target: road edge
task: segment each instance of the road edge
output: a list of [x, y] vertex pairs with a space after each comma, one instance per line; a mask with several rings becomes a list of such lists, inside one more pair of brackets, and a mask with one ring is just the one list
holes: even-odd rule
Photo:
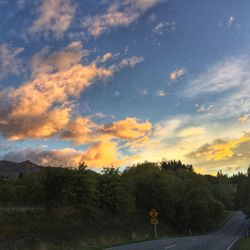
[[228, 246], [226, 250], [230, 250], [234, 249], [234, 248], [236, 244], [242, 237], [239, 237], [237, 238]]

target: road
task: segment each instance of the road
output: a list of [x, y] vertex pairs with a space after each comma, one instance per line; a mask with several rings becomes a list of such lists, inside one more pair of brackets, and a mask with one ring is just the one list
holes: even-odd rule
[[186, 237], [164, 238], [165, 239], [147, 241], [143, 242], [120, 246], [107, 249], [108, 250], [169, 250], [167, 249], [174, 250], [229, 250], [235, 241], [241, 237], [241, 235], [245, 233], [246, 229], [250, 226], [250, 220], [240, 211], [238, 211], [227, 221], [221, 229], [216, 232], [210, 234], [198, 236]]

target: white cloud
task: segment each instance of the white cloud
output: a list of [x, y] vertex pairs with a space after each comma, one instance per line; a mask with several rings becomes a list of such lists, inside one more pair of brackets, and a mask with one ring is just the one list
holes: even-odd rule
[[183, 120], [178, 118], [173, 119], [165, 120], [163, 121], [158, 123], [155, 130], [155, 135], [158, 137], [165, 138], [173, 135], [183, 124]]
[[202, 127], [187, 127], [185, 128], [180, 130], [177, 134], [178, 137], [185, 137], [198, 136], [202, 135], [206, 133], [205, 129]]
[[75, 7], [72, 4], [70, 0], [43, 0], [43, 1], [41, 5], [38, 10], [39, 15], [38, 17], [33, 23], [31, 27], [31, 32], [42, 32], [46, 34], [47, 34], [51, 33], [56, 36], [61, 36], [69, 27], [71, 23], [74, 16], [75, 11]]
[[240, 117], [238, 119], [239, 122], [244, 123], [250, 121], [250, 114], [245, 114]]
[[128, 150], [132, 151], [135, 155], [139, 156], [134, 160], [135, 162], [142, 161], [158, 161], [164, 158], [171, 159], [178, 159], [183, 160], [185, 157], [185, 152], [187, 153], [189, 149], [187, 148], [184, 150], [181, 143], [182, 138], [176, 136], [178, 132], [186, 123], [186, 118], [184, 117], [174, 118], [170, 118], [162, 121], [154, 125], [154, 133], [148, 138], [143, 138], [142, 142], [139, 139], [138, 143], [128, 144]]
[[22, 69], [21, 66], [22, 60], [18, 58], [18, 55], [23, 52], [24, 49], [22, 48], [13, 48], [6, 44], [1, 44], [0, 47], [0, 79], [3, 78], [7, 77], [9, 75], [18, 75]]
[[163, 96], [169, 95], [167, 94], [169, 93], [164, 90], [160, 90], [156, 92], [156, 95], [160, 97], [165, 97]]
[[155, 13], [151, 14], [148, 18], [149, 22], [155, 22], [157, 19], [157, 17]]
[[214, 92], [222, 92], [236, 87], [240, 88], [249, 84], [250, 82], [249, 62], [241, 58], [230, 58], [221, 63], [216, 64], [203, 73], [199, 75], [196, 79], [192, 81], [190, 85], [188, 86], [187, 93], [192, 96], [204, 93]]
[[87, 28], [89, 32], [92, 36], [97, 37], [104, 33], [109, 31], [114, 28], [119, 27], [128, 27], [134, 22], [146, 11], [153, 6], [160, 2], [160, 0], [121, 0], [115, 1], [106, 9], [105, 13], [99, 15], [86, 17], [83, 21], [83, 26]]
[[188, 71], [184, 68], [179, 68], [181, 69], [178, 69], [174, 71], [169, 74], [169, 78], [172, 80], [176, 80], [181, 77], [185, 75], [187, 72]]
[[[213, 108], [209, 114], [211, 119], [223, 120], [224, 119], [232, 118], [236, 120], [238, 117], [243, 115], [249, 112], [250, 106], [250, 101], [249, 97], [250, 93], [250, 74], [249, 70], [250, 62], [246, 57], [235, 57], [233, 58], [229, 58], [221, 62], [216, 64], [209, 68], [203, 73], [199, 75], [195, 79], [191, 81], [187, 88], [184, 92], [186, 96], [191, 97], [208, 94], [212, 95], [217, 94], [217, 99], [214, 98], [213, 103]], [[203, 109], [199, 110], [202, 111]]]
[[144, 61], [144, 57], [140, 56], [132, 56], [134, 57], [129, 57], [124, 59], [120, 62], [117, 64], [112, 65], [110, 68], [111, 69], [115, 71], [121, 70], [122, 69], [126, 67], [131, 67], [133, 68], [138, 64]]
[[148, 94], [148, 90], [146, 89], [142, 89], [138, 92], [143, 96], [147, 96]]
[[166, 32], [169, 31], [175, 31], [176, 29], [176, 23], [174, 22], [161, 22], [157, 24], [153, 29], [153, 31], [155, 34], [162, 35]]
[[17, 0], [16, 3], [19, 9], [23, 9], [24, 8], [26, 4], [26, 0]]
[[204, 104], [200, 105], [196, 104], [195, 107], [196, 105], [196, 111], [199, 113], [207, 113], [213, 110], [214, 106], [215, 105], [208, 105]]
[[238, 22], [237, 17], [233, 16], [229, 16], [227, 17], [222, 21], [219, 22], [219, 26], [226, 29], [240, 29], [242, 25]]
[[235, 18], [232, 16], [230, 16], [227, 21], [227, 26], [230, 27], [232, 26], [235, 21]]

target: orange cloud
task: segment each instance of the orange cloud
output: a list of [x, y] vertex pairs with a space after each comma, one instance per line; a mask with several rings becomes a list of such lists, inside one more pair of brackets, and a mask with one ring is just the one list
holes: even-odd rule
[[93, 143], [110, 140], [114, 137], [110, 135], [103, 133], [102, 129], [102, 125], [98, 125], [92, 121], [89, 117], [83, 118], [85, 117], [77, 117], [76, 119], [69, 122], [61, 132], [60, 134], [60, 138], [71, 141], [76, 145]]
[[62, 50], [49, 54], [49, 50], [47, 46], [39, 52], [34, 55], [31, 60], [32, 73], [35, 75], [39, 73], [52, 73], [56, 71], [67, 70], [71, 68], [73, 66], [80, 63], [81, 59], [85, 56], [88, 55], [88, 51], [83, 49], [83, 44], [79, 41], [75, 41], [71, 43], [68, 46]]
[[238, 139], [226, 140], [228, 141], [222, 140], [217, 140], [213, 143], [211, 144], [207, 144], [203, 146], [195, 152], [192, 152], [192, 153], [188, 155], [197, 159], [211, 160], [216, 161], [233, 158], [234, 154], [234, 149], [235, 149], [240, 145], [246, 142], [250, 142], [250, 137], [247, 133], [246, 135], [241, 137]]
[[33, 80], [23, 85], [17, 89], [10, 92], [9, 97], [13, 100], [14, 106], [12, 113], [13, 116], [26, 115], [37, 115], [41, 114], [49, 109], [53, 104], [66, 102], [71, 97], [77, 98], [82, 91], [91, 84], [96, 77], [108, 77], [112, 75], [111, 71], [104, 68], [97, 68], [97, 66], [93, 64], [87, 66], [77, 65], [74, 66], [68, 70], [64, 70], [53, 74], [40, 74]]
[[73, 141], [77, 144], [84, 143], [88, 143], [90, 140], [94, 130], [97, 128], [97, 125], [91, 120], [89, 118], [77, 117], [76, 119], [70, 122], [69, 123], [63, 131], [62, 130], [61, 137], [63, 139]]
[[0, 135], [10, 140], [41, 139], [55, 137], [64, 140], [68, 140], [78, 145], [83, 144], [89, 144], [89, 148], [85, 151], [77, 150], [70, 148], [51, 150], [22, 150], [19, 152], [10, 152], [10, 155], [17, 160], [29, 159], [40, 164], [57, 166], [62, 165], [77, 166], [79, 162], [84, 161], [91, 167], [116, 166], [124, 164], [138, 157], [132, 156], [123, 157], [120, 153], [121, 146], [118, 146], [118, 140], [124, 144], [128, 141], [135, 144], [141, 142], [151, 134], [152, 125], [149, 121], [141, 122], [134, 118], [128, 118], [111, 123], [107, 125], [98, 124], [93, 121], [91, 116], [87, 117], [82, 117], [73, 113], [74, 109], [74, 101], [78, 99], [81, 93], [97, 79], [105, 79], [113, 75], [115, 71], [127, 66], [133, 67], [143, 59], [135, 57], [125, 59], [121, 62], [110, 66], [108, 69], [98, 65], [110, 59], [113, 55], [109, 53], [87, 65], [81, 65], [80, 61], [86, 54], [80, 42], [73, 42], [63, 50], [49, 55], [47, 49], [35, 55], [31, 62], [32, 72], [32, 76], [31, 80], [16, 88], [7, 88], [0, 91]]
[[[64, 50], [57, 52], [50, 55], [46, 52], [34, 56], [31, 63], [33, 70], [33, 78], [16, 89], [11, 88], [0, 91], [0, 113], [1, 117], [0, 124], [0, 132], [3, 136], [13, 140], [18, 140], [28, 138], [41, 138], [54, 136], [60, 131], [66, 130], [62, 133], [62, 137], [68, 139], [72, 137], [76, 143], [85, 143], [84, 135], [80, 131], [79, 119], [74, 121], [71, 118], [74, 105], [72, 103], [73, 100], [79, 98], [81, 92], [83, 91], [97, 79], [105, 79], [113, 75], [118, 66], [114, 65], [107, 69], [107, 68], [97, 66], [98, 60], [94, 60], [90, 65], [83, 65], [79, 64], [80, 60], [87, 52], [84, 51], [81, 43], [77, 41], [67, 46]], [[135, 122], [135, 129], [130, 129], [130, 133], [138, 133], [143, 128]], [[133, 66], [137, 61], [132, 58], [126, 66]], [[103, 60], [107, 60], [112, 56], [110, 52], [104, 55]], [[74, 135], [69, 133], [69, 129], [74, 129]], [[95, 127], [92, 122], [91, 126]], [[61, 119], [57, 119], [60, 115]]]
[[39, 116], [33, 117], [27, 117], [29, 116], [15, 118], [13, 117], [7, 121], [6, 119], [4, 124], [0, 124], [0, 128], [3, 134], [11, 140], [22, 140], [28, 138], [45, 138], [50, 137], [56, 134], [68, 124], [70, 118], [70, 114], [71, 110], [69, 106], [65, 108], [56, 108], [47, 113], [45, 113]]
[[81, 151], [78, 151], [72, 148], [68, 148], [58, 149], [48, 150], [46, 146], [38, 148], [28, 148], [20, 149], [15, 151], [11, 151], [7, 153], [3, 156], [3, 159], [8, 160], [15, 159], [15, 161], [20, 162], [24, 161], [28, 159], [35, 163], [39, 165], [48, 166], [48, 165], [56, 167], [59, 166], [67, 167], [70, 166], [78, 166], [78, 165], [81, 160]]
[[127, 118], [123, 120], [115, 121], [114, 123], [106, 125], [98, 125], [89, 118], [77, 117], [76, 119], [70, 122], [64, 129], [59, 136], [63, 139], [72, 141], [76, 144], [103, 142], [112, 140], [117, 139], [129, 140], [124, 147], [134, 147], [139, 144], [147, 141], [152, 130], [152, 126], [150, 122], [138, 122], [136, 118]]
[[[137, 139], [130, 141], [129, 141], [122, 147], [126, 147], [133, 150], [143, 147], [143, 148], [146, 147], [148, 142], [149, 142], [150, 138], [151, 137], [145, 136], [143, 137], [141, 137]], [[154, 144], [153, 141], [152, 143]]]
[[108, 52], [106, 53], [101, 57], [99, 55], [94, 62], [99, 63], [103, 63], [117, 56], [117, 54], [115, 55], [111, 54], [113, 53]]
[[96, 167], [113, 166], [119, 166], [122, 161], [123, 163], [123, 159], [119, 159], [119, 154], [118, 150], [117, 145], [115, 142], [109, 141], [105, 141], [107, 142], [101, 142], [94, 145], [90, 147], [87, 151], [82, 154], [82, 156], [81, 160], [87, 163], [88, 166], [92, 167]]
[[6, 89], [0, 92], [0, 113], [1, 117], [0, 128], [0, 133], [4, 136], [11, 139], [40, 138], [52, 136], [67, 125], [71, 118], [71, 114], [73, 106], [71, 103], [72, 98], [78, 98], [81, 92], [87, 87], [93, 83], [96, 78], [100, 78], [104, 79], [112, 75], [112, 71], [101, 67], [98, 68], [95, 64], [86, 65], [86, 66], [77, 64], [69, 69], [60, 71], [52, 74], [46, 73], [40, 73], [32, 80], [22, 85], [16, 89]]
[[126, 119], [114, 122], [114, 123], [105, 126], [103, 130], [105, 132], [122, 139], [128, 139], [126, 140], [136, 139], [143, 136], [148, 135], [151, 133], [152, 129], [152, 125], [149, 121], [144, 122], [140, 122], [135, 118], [126, 118]]
[[24, 161], [28, 159], [32, 161], [37, 164], [46, 166], [50, 165], [56, 167], [56, 166], [69, 167], [77, 167], [79, 163], [84, 161], [90, 168], [95, 169], [99, 169], [103, 167], [117, 167], [125, 164], [137, 158], [137, 155], [132, 156], [128, 156], [124, 157], [120, 156], [119, 150], [116, 142], [108, 141], [104, 142], [97, 143], [89, 147], [86, 151], [78, 150], [72, 148], [68, 148], [49, 150], [45, 148], [41, 148], [33, 149], [28, 148], [17, 151], [8, 152], [2, 159], [9, 160], [14, 159], [19, 162]]

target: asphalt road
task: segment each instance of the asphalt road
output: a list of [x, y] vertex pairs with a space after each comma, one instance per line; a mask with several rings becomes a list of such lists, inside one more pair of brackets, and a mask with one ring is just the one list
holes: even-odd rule
[[229, 219], [219, 231], [209, 234], [200, 236], [184, 237], [168, 238], [157, 240], [148, 241], [137, 243], [130, 244], [111, 248], [107, 249], [109, 250], [169, 250], [167, 249], [174, 250], [229, 250], [235, 241], [241, 237], [246, 231], [246, 230], [250, 225], [250, 219], [247, 220], [245, 215], [242, 212], [238, 211]]

